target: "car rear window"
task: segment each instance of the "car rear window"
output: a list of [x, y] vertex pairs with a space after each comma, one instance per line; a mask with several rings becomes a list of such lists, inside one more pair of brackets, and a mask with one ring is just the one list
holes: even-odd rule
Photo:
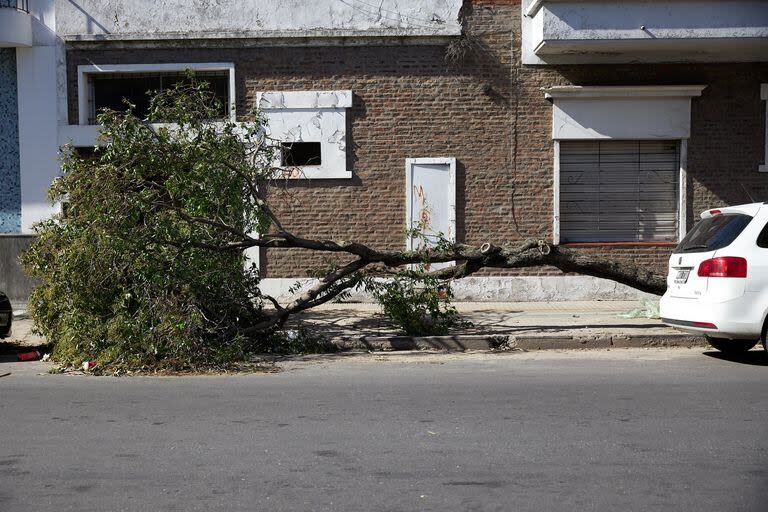
[[673, 253], [686, 253], [714, 251], [728, 246], [735, 240], [752, 220], [751, 216], [743, 214], [718, 214], [701, 220], [678, 245]]

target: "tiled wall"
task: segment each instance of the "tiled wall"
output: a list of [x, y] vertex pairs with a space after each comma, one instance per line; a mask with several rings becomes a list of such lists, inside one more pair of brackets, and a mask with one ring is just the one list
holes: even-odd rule
[[12, 233], [21, 231], [21, 206], [19, 149], [17, 79], [16, 70], [16, 53], [15, 48], [0, 48], [0, 233]]

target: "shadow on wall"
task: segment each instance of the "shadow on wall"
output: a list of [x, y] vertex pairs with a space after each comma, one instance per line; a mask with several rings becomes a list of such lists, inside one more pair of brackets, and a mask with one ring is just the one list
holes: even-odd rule
[[23, 271], [18, 259], [21, 252], [28, 248], [34, 239], [33, 235], [2, 235], [0, 238], [0, 290], [6, 293], [12, 302], [26, 302], [36, 282], [28, 277]]
[[103, 34], [109, 34], [111, 33], [105, 26], [101, 24], [92, 16], [79, 5], [79, 4], [72, 0], [67, 0], [74, 8], [82, 13], [86, 19], [86, 28], [87, 34], [94, 34], [94, 26], [98, 27]]

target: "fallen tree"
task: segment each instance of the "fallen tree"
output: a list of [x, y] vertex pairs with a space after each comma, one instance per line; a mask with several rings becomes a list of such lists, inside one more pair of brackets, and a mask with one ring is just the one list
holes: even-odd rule
[[[420, 250], [406, 251], [383, 250], [357, 242], [303, 237], [284, 226], [265, 197], [264, 190], [284, 179], [285, 169], [280, 166], [280, 148], [264, 134], [264, 119], [255, 111], [245, 123], [211, 122], [221, 110], [206, 85], [191, 78], [152, 98], [148, 118], [138, 119], [129, 104], [127, 112], [101, 112], [101, 145], [92, 156], [68, 152], [64, 159], [64, 175], [51, 189], [51, 200], [65, 203], [63, 214], [37, 226], [38, 238], [22, 259], [29, 273], [42, 281], [30, 301], [38, 329], [56, 345], [58, 359], [69, 362], [90, 358], [132, 366], [171, 361], [180, 366], [245, 357], [297, 313], [335, 299], [358, 287], [371, 285], [377, 277], [442, 281], [463, 278], [485, 268], [555, 267], [562, 271], [609, 279], [649, 293], [660, 294], [665, 291], [665, 278], [654, 271], [534, 239], [516, 243], [493, 241], [475, 247], [438, 238]], [[245, 250], [299, 248], [335, 255], [340, 262], [317, 271], [317, 282], [284, 304], [260, 291], [258, 270], [246, 264]], [[453, 261], [457, 264], [432, 272], [427, 270], [431, 264]], [[406, 235], [426, 239], [417, 228]]]

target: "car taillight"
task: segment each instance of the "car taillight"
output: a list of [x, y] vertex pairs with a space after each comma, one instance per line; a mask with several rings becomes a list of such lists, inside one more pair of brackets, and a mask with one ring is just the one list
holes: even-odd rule
[[698, 277], [704, 277], [747, 278], [747, 263], [746, 259], [739, 257], [718, 257], [703, 261], [700, 265], [698, 271]]

